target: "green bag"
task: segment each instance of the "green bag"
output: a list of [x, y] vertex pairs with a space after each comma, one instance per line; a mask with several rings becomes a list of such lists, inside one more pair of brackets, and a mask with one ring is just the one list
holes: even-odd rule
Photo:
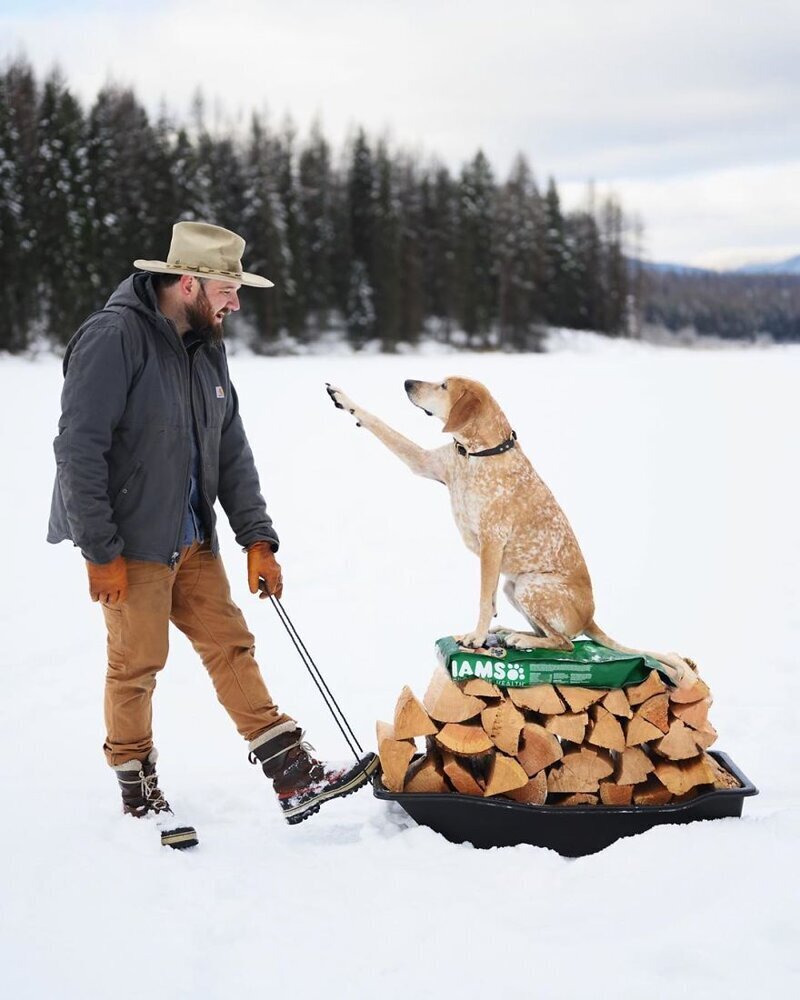
[[516, 650], [494, 645], [479, 651], [462, 648], [451, 635], [437, 640], [436, 645], [439, 658], [454, 679], [459, 681], [477, 677], [501, 687], [525, 687], [540, 684], [575, 685], [591, 688], [619, 688], [642, 683], [653, 669], [662, 670], [662, 664], [643, 654], [625, 654], [587, 639], [574, 640], [574, 649], [570, 652], [546, 649]]

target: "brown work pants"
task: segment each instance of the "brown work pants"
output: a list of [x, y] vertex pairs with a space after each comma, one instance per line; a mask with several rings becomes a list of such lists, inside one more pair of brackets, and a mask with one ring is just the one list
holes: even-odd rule
[[254, 656], [254, 639], [239, 608], [232, 602], [228, 580], [220, 558], [213, 556], [207, 543], [195, 543], [183, 549], [174, 570], [161, 563], [127, 560], [129, 593], [124, 603], [102, 607], [108, 632], [108, 669], [105, 688], [106, 758], [111, 766], [146, 757], [153, 745], [152, 728], [152, 698], [158, 672], [164, 667], [167, 658], [169, 621], [178, 627], [190, 640], [209, 673], [219, 700], [244, 738], [250, 741], [275, 724], [293, 720], [281, 713], [271, 699]]

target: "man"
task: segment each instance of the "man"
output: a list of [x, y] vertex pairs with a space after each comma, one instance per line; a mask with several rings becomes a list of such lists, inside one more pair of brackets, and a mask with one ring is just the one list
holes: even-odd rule
[[54, 444], [57, 468], [48, 535], [50, 543], [71, 539], [86, 559], [91, 599], [101, 603], [108, 635], [108, 667], [105, 692], [106, 758], [119, 780], [125, 813], [136, 817], [172, 811], [158, 787], [151, 723], [151, 701], [158, 671], [166, 664], [170, 620], [189, 638], [211, 676], [218, 698], [249, 745], [251, 759], [271, 779], [287, 821], [295, 824], [318, 810], [321, 803], [364, 785], [377, 762], [371, 753], [349, 767], [334, 767], [312, 758], [300, 726], [273, 703], [254, 657], [254, 640], [239, 609], [233, 603], [218, 548], [214, 502], [219, 499], [239, 543], [246, 552], [250, 592], [282, 596], [281, 568], [275, 558], [279, 542], [267, 511], [228, 370], [223, 337], [224, 317], [239, 309], [240, 286], [270, 287], [268, 279], [242, 271], [243, 239], [228, 230], [203, 223], [176, 223], [167, 261], [135, 260], [138, 271], [119, 286], [103, 309], [87, 319], [66, 347], [60, 429]]

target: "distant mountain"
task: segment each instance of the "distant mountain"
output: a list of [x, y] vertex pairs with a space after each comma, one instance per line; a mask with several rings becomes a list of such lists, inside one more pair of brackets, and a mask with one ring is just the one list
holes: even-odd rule
[[637, 263], [646, 271], [650, 271], [658, 273], [693, 274], [699, 275], [700, 274], [708, 273], [708, 269], [682, 264], [666, 262], [656, 262], [641, 260], [632, 260], [631, 263]]
[[798, 255], [783, 261], [763, 264], [755, 264], [745, 265], [734, 269], [734, 273], [745, 274], [783, 274], [800, 275], [800, 255]]

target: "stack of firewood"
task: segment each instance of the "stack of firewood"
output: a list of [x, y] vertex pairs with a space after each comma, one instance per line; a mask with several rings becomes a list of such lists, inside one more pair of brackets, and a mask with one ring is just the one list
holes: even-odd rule
[[[520, 803], [558, 805], [658, 805], [686, 799], [711, 788], [738, 787], [738, 782], [706, 751], [718, 737], [707, 717], [712, 694], [698, 675], [692, 686], [681, 690], [668, 687], [654, 670], [642, 684], [620, 689], [591, 689], [582, 687], [544, 685], [503, 689], [479, 678], [456, 683], [445, 668], [439, 665], [421, 703], [407, 686], [403, 689], [396, 706], [393, 723], [377, 722], [377, 738], [384, 786], [391, 791], [430, 793], [454, 792], [484, 797], [504, 796]], [[426, 754], [417, 756], [416, 738], [425, 738]]]

